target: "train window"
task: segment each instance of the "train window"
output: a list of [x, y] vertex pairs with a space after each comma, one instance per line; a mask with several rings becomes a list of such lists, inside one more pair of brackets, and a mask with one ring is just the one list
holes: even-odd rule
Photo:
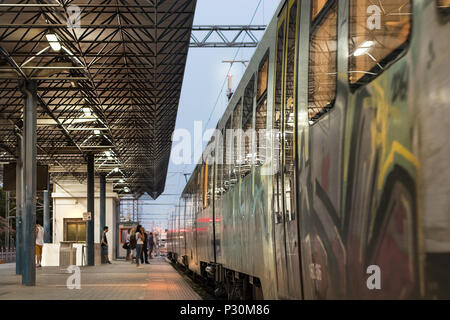
[[438, 9], [444, 13], [450, 13], [450, 0], [437, 0], [437, 5]]
[[196, 202], [197, 208], [197, 212], [200, 212], [203, 206], [203, 172], [200, 165], [198, 165], [196, 169], [196, 173], [197, 183], [196, 188], [197, 204]]
[[241, 166], [240, 171], [241, 177], [245, 177], [251, 171], [251, 167], [253, 163], [254, 154], [254, 150], [252, 140], [253, 130], [253, 113], [255, 90], [255, 81], [254, 75], [249, 82], [245, 90], [243, 100], [243, 109], [242, 113], [243, 125], [242, 124], [243, 135], [241, 140], [242, 144], [242, 150], [240, 160], [239, 162]]
[[230, 135], [231, 127], [231, 115], [230, 117], [227, 121], [225, 127], [223, 140], [224, 142], [224, 154], [223, 177], [223, 184], [224, 192], [225, 192], [229, 189], [230, 185], [229, 180], [230, 182], [230, 169], [232, 162], [232, 145], [233, 137], [231, 133]]
[[286, 68], [284, 107], [283, 118], [283, 172], [284, 176], [283, 180], [284, 184], [285, 202], [285, 210], [286, 220], [291, 222], [295, 217], [295, 189], [295, 132], [296, 122], [295, 124], [296, 98], [295, 90], [296, 86], [296, 43], [298, 10], [297, 9], [297, 1], [289, 9], [289, 17], [287, 32], [287, 39], [286, 66], [291, 66]]
[[212, 177], [211, 173], [212, 171], [211, 168], [211, 164], [210, 166], [207, 162], [203, 164], [203, 208], [205, 208], [209, 206], [211, 202], [211, 189], [212, 191], [211, 184]]
[[216, 187], [215, 195], [216, 199], [220, 198], [224, 190], [223, 187], [224, 162], [224, 144], [223, 140], [225, 139], [224, 133], [225, 129], [221, 129], [221, 139], [216, 140], [216, 151], [217, 149], [216, 156]]
[[268, 83], [268, 74], [269, 58], [267, 53], [261, 64], [258, 71], [257, 95], [257, 97], [258, 102], [265, 93], [266, 95]]
[[273, 126], [275, 139], [274, 158], [274, 166], [279, 167], [280, 157], [280, 142], [281, 120], [282, 98], [283, 77], [284, 59], [285, 28], [284, 22], [278, 27], [276, 61], [275, 90], [274, 113], [274, 122]]
[[336, 95], [337, 69], [337, 1], [330, 1], [330, 5], [323, 9], [312, 22], [309, 53], [309, 73], [308, 96], [308, 113], [310, 122], [317, 120], [319, 117], [330, 109], [334, 103]]
[[285, 15], [279, 21], [277, 34], [276, 55], [275, 86], [274, 109], [274, 121], [273, 125], [274, 135], [273, 162], [273, 171], [275, 175], [273, 186], [273, 200], [275, 223], [277, 224], [282, 222], [282, 214], [283, 210], [282, 203], [282, 191], [281, 175], [279, 171], [281, 163], [281, 131], [282, 111], [283, 91], [282, 93], [283, 85], [284, 62], [285, 32], [286, 27], [285, 20], [286, 20]]
[[241, 148], [242, 142], [241, 138], [242, 126], [242, 99], [240, 99], [234, 109], [232, 120], [232, 136], [233, 147], [232, 151], [233, 157], [233, 163], [230, 169], [230, 186], [234, 186], [237, 183], [239, 175], [239, 169], [242, 155]]
[[257, 104], [256, 111], [255, 119], [256, 149], [256, 157], [254, 160], [254, 165], [258, 166], [265, 163], [266, 153], [266, 132], [267, 110], [267, 90], [268, 80], [269, 58], [269, 52], [267, 52], [263, 61], [260, 65], [258, 72]]
[[352, 87], [361, 85], [370, 81], [384, 70], [390, 61], [394, 60], [403, 50], [407, 45], [411, 27], [411, 20], [412, 8], [410, 0], [386, 0], [374, 2], [370, 0], [350, 0], [350, 26], [349, 49], [349, 80]]
[[324, 7], [326, 5], [327, 1], [328, 0], [315, 0], [317, 1], [312, 1], [312, 19], [314, 20]]
[[261, 165], [265, 163], [266, 153], [266, 131], [267, 109], [267, 97], [263, 97], [265, 98], [261, 101], [260, 101], [257, 107], [256, 112], [255, 130], [256, 132], [256, 146], [257, 150], [256, 151], [257, 157], [254, 164], [257, 165]]

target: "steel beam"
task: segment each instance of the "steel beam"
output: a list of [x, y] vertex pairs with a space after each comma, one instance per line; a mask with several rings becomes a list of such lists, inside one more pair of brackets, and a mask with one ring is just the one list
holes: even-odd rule
[[[103, 233], [103, 228], [105, 227], [106, 223], [106, 175], [104, 174], [100, 174], [100, 228], [99, 232], [100, 238], [100, 244]], [[102, 263], [106, 262], [102, 253], [101, 255], [101, 259]]]
[[36, 138], [37, 116], [37, 86], [35, 81], [29, 80], [21, 81], [21, 90], [25, 97], [23, 136], [24, 140], [24, 165], [23, 169], [24, 176], [23, 191], [24, 202], [22, 230], [23, 234], [22, 278], [22, 284], [28, 286], [34, 286], [36, 281], [35, 248], [35, 240], [36, 236], [35, 232], [36, 218]]
[[87, 186], [87, 210], [91, 215], [91, 219], [87, 223], [87, 263], [90, 267], [95, 265], [95, 259], [94, 236], [95, 232], [94, 227], [94, 201], [95, 197], [94, 188], [94, 154], [87, 154], [87, 169], [88, 173]]

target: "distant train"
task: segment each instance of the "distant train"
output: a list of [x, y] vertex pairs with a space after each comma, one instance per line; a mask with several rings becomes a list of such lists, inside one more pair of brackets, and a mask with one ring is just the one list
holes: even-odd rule
[[389, 299], [450, 298], [450, 62], [450, 1], [360, 0], [290, 0], [281, 3], [265, 33], [207, 148], [184, 189], [177, 212], [169, 221], [168, 252], [173, 260], [214, 284], [217, 294], [225, 294], [230, 299]]

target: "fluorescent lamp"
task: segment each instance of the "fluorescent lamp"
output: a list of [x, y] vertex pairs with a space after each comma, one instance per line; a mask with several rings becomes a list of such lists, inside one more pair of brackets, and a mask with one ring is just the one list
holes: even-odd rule
[[98, 136], [99, 134], [100, 136], [100, 130], [96, 129], [94, 130], [94, 134]]
[[91, 109], [87, 107], [85, 107], [82, 109], [85, 115], [85, 116], [90, 117], [92, 113], [91, 114]]
[[374, 42], [372, 41], [365, 41], [359, 48], [355, 50], [354, 55], [355, 56], [360, 56], [364, 54], [373, 46]]
[[47, 40], [49, 43], [51, 47], [54, 51], [59, 51], [61, 50], [61, 46], [56, 35], [54, 34], [47, 34], [46, 36]]

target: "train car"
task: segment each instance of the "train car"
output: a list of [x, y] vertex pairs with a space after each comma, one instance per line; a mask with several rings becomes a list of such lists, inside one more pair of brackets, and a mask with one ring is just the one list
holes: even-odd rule
[[212, 281], [220, 294], [226, 293], [230, 299], [383, 299], [450, 298], [450, 177], [448, 136], [450, 132], [450, 72], [447, 59], [450, 48], [450, 0], [378, 0], [288, 0], [281, 3], [267, 29], [210, 141], [183, 192], [175, 229], [178, 234], [177, 251], [170, 254], [193, 272]]

